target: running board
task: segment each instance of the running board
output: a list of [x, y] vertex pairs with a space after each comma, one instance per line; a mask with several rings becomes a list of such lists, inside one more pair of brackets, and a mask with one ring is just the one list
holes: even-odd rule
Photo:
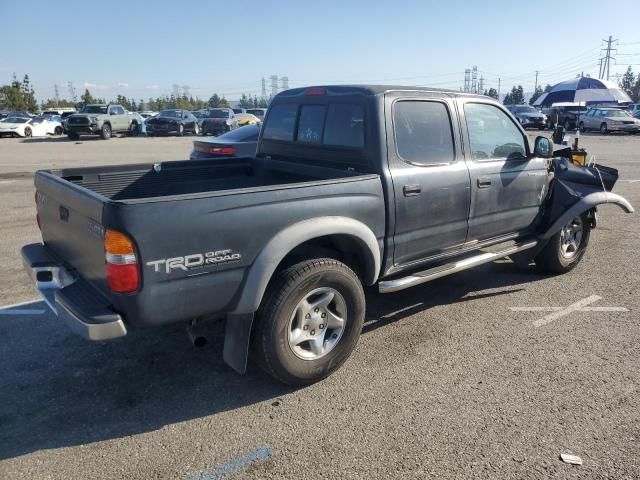
[[539, 243], [536, 239], [519, 244], [517, 244], [494, 253], [482, 253], [456, 262], [443, 265], [436, 267], [405, 277], [392, 280], [384, 281], [379, 282], [379, 289], [380, 293], [391, 293], [421, 284], [461, 271], [511, 255], [533, 248]]

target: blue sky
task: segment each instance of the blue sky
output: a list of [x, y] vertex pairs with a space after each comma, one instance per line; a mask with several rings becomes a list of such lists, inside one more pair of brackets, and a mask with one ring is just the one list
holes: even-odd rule
[[63, 97], [67, 97], [67, 81], [72, 81], [79, 92], [87, 85], [94, 95], [109, 98], [119, 93], [138, 99], [172, 92], [172, 84], [188, 85], [191, 95], [208, 98], [214, 91], [234, 100], [243, 92], [260, 95], [262, 76], [288, 76], [290, 86], [342, 82], [415, 84], [457, 89], [462, 87], [465, 69], [477, 65], [486, 87], [498, 87], [498, 77], [502, 77], [502, 92], [520, 82], [527, 91], [533, 90], [536, 69], [540, 71], [539, 84], [553, 83], [573, 77], [583, 71], [597, 77], [601, 40], [611, 35], [619, 40], [617, 64], [610, 73], [623, 72], [629, 63], [640, 72], [640, 0], [628, 0], [608, 9], [602, 0], [524, 1], [495, 0], [381, 1], [229, 1], [225, 2], [109, 0], [105, 3], [81, 1], [0, 1], [0, 84], [9, 82], [14, 71], [20, 78], [28, 72], [40, 98], [53, 96], [56, 82]]

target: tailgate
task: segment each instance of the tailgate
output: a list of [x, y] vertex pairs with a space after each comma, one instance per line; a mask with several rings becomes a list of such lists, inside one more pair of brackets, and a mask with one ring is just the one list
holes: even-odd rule
[[101, 224], [103, 207], [108, 199], [46, 171], [38, 171], [35, 176], [37, 209], [40, 220], [43, 241], [52, 252], [81, 275], [103, 291], [107, 292], [104, 246], [103, 242], [104, 230]]

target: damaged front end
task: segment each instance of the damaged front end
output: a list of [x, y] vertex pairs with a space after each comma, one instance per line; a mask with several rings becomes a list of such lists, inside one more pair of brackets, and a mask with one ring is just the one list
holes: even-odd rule
[[581, 166], [573, 164], [566, 158], [556, 158], [552, 160], [551, 169], [553, 176], [550, 194], [543, 216], [538, 248], [540, 249], [557, 233], [567, 224], [575, 218], [587, 212], [593, 228], [596, 223], [596, 206], [604, 204], [616, 204], [627, 213], [633, 213], [634, 209], [628, 201], [621, 196], [611, 192], [618, 178], [618, 170], [596, 164], [589, 166]]

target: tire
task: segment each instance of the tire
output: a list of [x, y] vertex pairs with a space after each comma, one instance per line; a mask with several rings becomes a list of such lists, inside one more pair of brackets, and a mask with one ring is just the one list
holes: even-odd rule
[[128, 131], [129, 135], [133, 136], [137, 136], [138, 134], [138, 126], [137, 122], [133, 121], [130, 125]]
[[579, 125], [579, 129], [581, 133], [585, 133], [587, 130], [585, 127], [584, 123], [582, 122], [580, 122]]
[[[365, 299], [362, 284], [354, 272], [344, 264], [329, 257], [305, 261], [291, 266], [280, 272], [269, 287], [261, 305], [253, 338], [255, 352], [259, 366], [279, 382], [294, 386], [308, 385], [324, 379], [340, 367], [352, 353], [359, 338], [365, 314]], [[307, 308], [315, 302], [319, 305], [314, 308]]]
[[[584, 255], [589, 241], [591, 226], [587, 213], [585, 213], [570, 221], [562, 230], [554, 235], [543, 249], [535, 258], [535, 262], [538, 268], [545, 272], [557, 274], [567, 273], [577, 266]], [[573, 238], [573, 246], [570, 245]]]
[[24, 130], [24, 136], [28, 138], [31, 137], [33, 133], [31, 128], [27, 126], [26, 126]]
[[102, 139], [107, 140], [112, 137], [111, 136], [112, 132], [111, 127], [109, 124], [105, 123], [102, 128], [101, 131], [100, 135]]
[[70, 140], [74, 140], [74, 141], [79, 139], [80, 137], [80, 135], [76, 133], [70, 132], [69, 131], [68, 135], [67, 135]]
[[608, 132], [607, 124], [606, 123], [602, 123], [600, 126], [600, 133], [604, 135], [605, 134], [609, 133]]
[[54, 135], [59, 136], [63, 134], [63, 130], [62, 127], [55, 127], [54, 131]]
[[184, 135], [184, 126], [181, 124], [180, 123], [177, 135], [181, 137]]
[[194, 135], [197, 136], [201, 133], [200, 132], [199, 125], [196, 123], [194, 127]]

